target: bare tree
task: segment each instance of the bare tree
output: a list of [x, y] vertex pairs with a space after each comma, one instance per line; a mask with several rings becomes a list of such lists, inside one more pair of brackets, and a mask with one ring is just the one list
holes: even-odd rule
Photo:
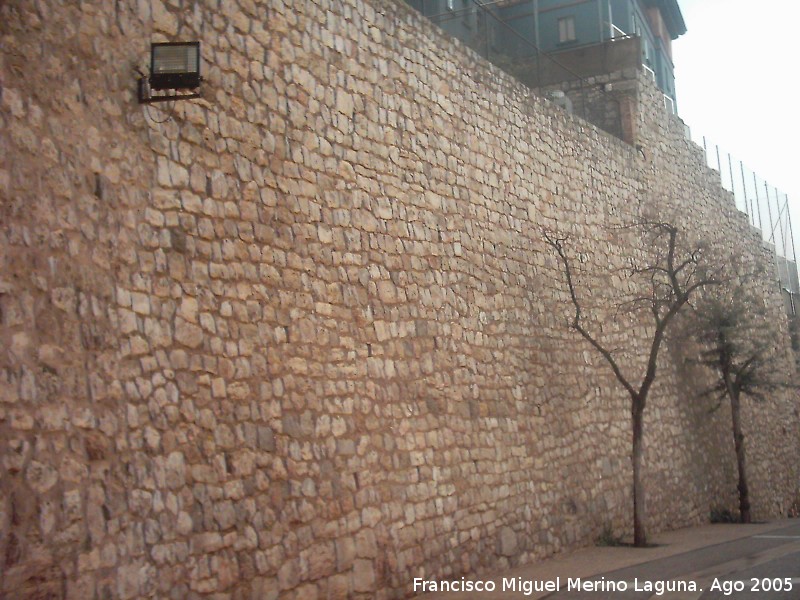
[[564, 272], [574, 310], [571, 326], [600, 353], [611, 368], [616, 378], [629, 395], [632, 427], [633, 507], [634, 545], [640, 548], [647, 545], [645, 522], [645, 492], [642, 480], [642, 463], [644, 414], [648, 396], [656, 377], [658, 356], [668, 327], [678, 313], [687, 305], [698, 290], [719, 282], [719, 275], [707, 268], [702, 247], [698, 245], [686, 250], [678, 227], [668, 222], [648, 222], [640, 222], [634, 227], [641, 228], [647, 241], [647, 258], [643, 266], [632, 265], [626, 272], [628, 277], [640, 279], [640, 294], [617, 304], [617, 308], [624, 308], [630, 311], [647, 313], [654, 324], [645, 370], [637, 384], [632, 376], [623, 372], [613, 349], [604, 344], [603, 340], [587, 328], [580, 300], [575, 285], [573, 268], [566, 247], [567, 239], [546, 231], [544, 235], [546, 242], [558, 255]]
[[781, 361], [776, 360], [774, 328], [769, 327], [767, 317], [761, 305], [750, 296], [741, 285], [726, 293], [704, 299], [697, 307], [693, 324], [697, 336], [703, 347], [699, 361], [714, 372], [714, 383], [705, 393], [718, 398], [717, 409], [725, 398], [730, 399], [732, 427], [738, 474], [738, 486], [740, 522], [751, 523], [751, 510], [746, 465], [745, 437], [742, 429], [741, 403], [743, 394], [755, 400], [766, 400], [765, 394], [790, 386], [788, 374], [781, 369]]

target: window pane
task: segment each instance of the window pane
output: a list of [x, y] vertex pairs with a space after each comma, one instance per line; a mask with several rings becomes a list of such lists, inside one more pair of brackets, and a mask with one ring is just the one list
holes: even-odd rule
[[558, 20], [559, 32], [559, 42], [564, 42], [573, 41], [576, 39], [575, 34], [575, 30], [574, 17], [569, 16]]

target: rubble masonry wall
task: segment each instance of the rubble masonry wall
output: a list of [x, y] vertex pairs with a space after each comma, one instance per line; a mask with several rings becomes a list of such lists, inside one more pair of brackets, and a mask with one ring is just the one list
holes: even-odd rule
[[[631, 529], [629, 401], [599, 356], [568, 327], [570, 307], [560, 267], [543, 242], [542, 227], [569, 234], [592, 323], [631, 351], [624, 368], [640, 369], [646, 322], [613, 323], [611, 305], [627, 284], [614, 270], [643, 251], [614, 227], [653, 210], [678, 217], [692, 235], [764, 265], [763, 294], [784, 334], [786, 326], [768, 255], [674, 118], [668, 117], [655, 87], [639, 80], [637, 136], [642, 152], [551, 105], [441, 33], [406, 5], [382, 0], [133, 0], [81, 2], [7, 0], [0, 7], [0, 492], [0, 595], [24, 598], [399, 598], [409, 595], [412, 577], [449, 578], [519, 564], [592, 542], [606, 528], [621, 536]], [[725, 408], [713, 413], [695, 395], [700, 386], [673, 343], [664, 355], [647, 414], [645, 469], [651, 532], [705, 522], [713, 505], [735, 505], [735, 464]], [[782, 395], [750, 414], [747, 434], [755, 512], [760, 519], [785, 513], [797, 487], [798, 423], [795, 399]], [[195, 39], [202, 41], [204, 100], [146, 107], [135, 101], [135, 67], [145, 70], [150, 41]]]

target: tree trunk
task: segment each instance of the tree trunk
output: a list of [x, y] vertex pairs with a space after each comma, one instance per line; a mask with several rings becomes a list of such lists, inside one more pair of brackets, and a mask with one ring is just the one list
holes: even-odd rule
[[643, 446], [643, 421], [644, 407], [640, 401], [634, 399], [632, 409], [632, 424], [633, 446], [632, 456], [633, 468], [634, 532], [634, 546], [643, 547], [647, 545], [647, 540], [645, 526], [645, 492], [641, 477], [641, 470]]
[[746, 474], [746, 459], [744, 441], [744, 436], [742, 432], [741, 425], [740, 403], [739, 392], [731, 386], [729, 392], [731, 402], [732, 420], [732, 428], [734, 440], [738, 472], [738, 484], [740, 515], [740, 523], [750, 523], [751, 519], [749, 493]]

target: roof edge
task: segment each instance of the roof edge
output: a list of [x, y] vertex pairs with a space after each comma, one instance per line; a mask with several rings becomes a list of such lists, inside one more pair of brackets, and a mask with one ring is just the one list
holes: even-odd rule
[[644, 5], [657, 7], [660, 11], [670, 35], [671, 39], [676, 39], [687, 32], [686, 25], [680, 8], [677, 0], [644, 0]]

